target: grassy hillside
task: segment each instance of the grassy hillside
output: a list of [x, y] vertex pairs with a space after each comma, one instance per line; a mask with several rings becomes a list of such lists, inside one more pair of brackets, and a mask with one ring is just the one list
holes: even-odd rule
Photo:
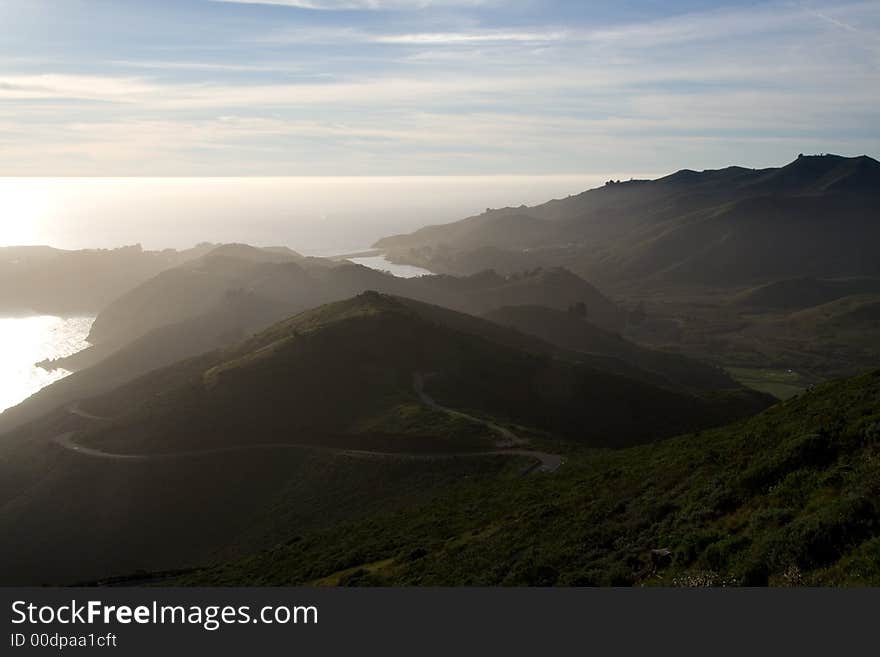
[[751, 289], [736, 296], [734, 301], [737, 305], [748, 308], [767, 309], [797, 310], [828, 303], [840, 298], [857, 294], [880, 293], [880, 279], [863, 278], [830, 280], [807, 278], [800, 278], [774, 282]]
[[556, 475], [505, 481], [477, 480], [429, 503], [400, 513], [384, 514], [301, 536], [295, 542], [240, 560], [206, 568], [174, 581], [182, 584], [498, 585], [670, 585], [675, 586], [880, 584], [880, 375], [880, 370], [857, 378], [829, 383], [736, 425], [621, 451], [585, 451], [571, 457]]

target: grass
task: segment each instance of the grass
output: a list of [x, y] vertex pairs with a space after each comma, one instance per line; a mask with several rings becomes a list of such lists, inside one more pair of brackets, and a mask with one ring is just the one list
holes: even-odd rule
[[377, 574], [389, 568], [393, 563], [394, 559], [387, 559], [350, 568], [337, 572], [307, 584], [311, 586], [326, 587], [332, 587], [349, 584], [363, 577]]
[[807, 378], [790, 370], [759, 369], [736, 367], [730, 367], [726, 369], [734, 379], [741, 384], [758, 391], [768, 393], [781, 400], [786, 400], [805, 391], [809, 384]]

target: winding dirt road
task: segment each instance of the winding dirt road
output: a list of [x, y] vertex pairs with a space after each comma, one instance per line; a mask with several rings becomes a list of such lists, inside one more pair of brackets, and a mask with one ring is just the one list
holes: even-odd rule
[[[269, 443], [185, 451], [163, 454], [127, 454], [113, 453], [81, 445], [75, 442], [76, 431], [67, 432], [54, 437], [52, 443], [68, 452], [85, 457], [127, 462], [147, 462], [266, 450], [294, 449], [301, 450], [312, 450], [324, 453], [359, 458], [388, 458], [414, 460], [434, 460], [486, 456], [522, 456], [535, 459], [537, 463], [524, 472], [555, 472], [563, 463], [562, 456], [531, 450], [510, 448], [526, 443], [507, 429], [472, 416], [440, 406], [424, 392], [424, 378], [419, 374], [415, 374], [413, 380], [414, 389], [424, 404], [436, 410], [483, 424], [503, 439], [496, 443], [501, 449], [477, 452], [435, 453], [410, 453], [358, 450], [289, 443]], [[93, 421], [107, 421], [111, 419], [83, 411], [76, 402], [67, 408], [68, 412], [79, 417]]]
[[440, 405], [424, 391], [426, 376], [416, 371], [413, 375], [413, 388], [423, 404], [433, 409], [450, 415], [482, 424], [499, 437], [495, 445], [501, 449], [488, 453], [497, 454], [513, 454], [531, 457], [538, 460], [539, 465], [535, 470], [545, 472], [555, 472], [564, 462], [561, 455], [525, 449], [509, 449], [515, 446], [519, 446], [528, 444], [527, 440], [521, 438], [508, 429], [492, 422]]
[[[312, 450], [324, 453], [359, 458], [387, 458], [424, 461], [483, 456], [516, 455], [537, 458], [540, 453], [527, 450], [498, 450], [478, 452], [432, 453], [423, 454], [346, 449], [288, 443], [267, 443], [244, 446], [238, 446], [200, 450], [192, 450], [162, 454], [124, 454], [108, 452], [78, 444], [74, 440], [75, 432], [67, 432], [54, 438], [52, 443], [72, 453], [87, 457], [118, 461], [137, 462], [162, 461], [234, 453], [284, 449], [303, 450]], [[541, 466], [527, 470], [543, 469], [545, 465], [550, 466], [553, 472], [560, 464], [545, 463], [544, 459], [539, 459]]]

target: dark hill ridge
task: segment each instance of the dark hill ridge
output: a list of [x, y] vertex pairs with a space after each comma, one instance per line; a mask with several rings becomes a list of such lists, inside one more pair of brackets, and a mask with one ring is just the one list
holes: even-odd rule
[[829, 154], [820, 156], [803, 156], [786, 166], [779, 169], [767, 171], [760, 176], [753, 186], [771, 193], [815, 194], [831, 191], [860, 191], [875, 193], [880, 182], [880, 162], [864, 155], [852, 158], [847, 158]]
[[[433, 436], [432, 411], [420, 406], [412, 385], [415, 374], [428, 376], [430, 393], [443, 405], [545, 431], [597, 446], [619, 446], [652, 440], [690, 428], [715, 424], [756, 411], [770, 403], [764, 396], [740, 390], [699, 396], [677, 392], [540, 353], [535, 341], [524, 336], [498, 340], [499, 327], [441, 309], [373, 292], [311, 310], [277, 324], [231, 348], [209, 354], [154, 372], [86, 405], [91, 412], [117, 418], [111, 426], [83, 436], [82, 443], [112, 452], [164, 452], [254, 442], [332, 443], [358, 449], [379, 441], [411, 440]], [[391, 429], [402, 412], [410, 417], [410, 428], [397, 438]], [[452, 434], [453, 444], [466, 444], [467, 440]], [[528, 346], [524, 349], [512, 345], [515, 339]], [[471, 326], [465, 331], [449, 326]]]
[[755, 169], [733, 166], [717, 170], [696, 171], [684, 169], [652, 182], [662, 185], [680, 185], [686, 187], [696, 187], [702, 190], [748, 190], [774, 194], [812, 194], [835, 190], [862, 190], [872, 192], [880, 182], [880, 162], [864, 155], [850, 158], [830, 154], [807, 156], [802, 155], [792, 162], [780, 168]]
[[240, 261], [263, 262], [279, 262], [304, 259], [300, 255], [284, 247], [257, 248], [238, 244], [220, 245], [203, 243], [192, 248], [179, 251], [172, 249], [157, 251], [145, 250], [139, 245], [108, 249], [63, 250], [45, 246], [24, 246], [0, 247], [0, 313], [34, 312], [55, 314], [94, 313], [101, 311], [117, 298], [164, 271], [193, 261], [215, 257], [228, 257]]
[[[698, 172], [686, 169], [657, 180], [616, 183], [534, 207], [497, 209], [449, 225], [427, 227], [411, 234], [385, 238], [375, 244], [397, 260], [463, 274], [481, 266], [511, 262], [512, 266], [563, 265], [592, 280], [678, 283], [727, 286], [806, 276], [829, 278], [880, 274], [880, 261], [873, 246], [880, 237], [880, 163], [867, 156], [848, 158], [832, 155], [804, 156], [781, 168], [755, 170], [736, 167]], [[472, 254], [487, 247], [501, 251], [478, 258]]]

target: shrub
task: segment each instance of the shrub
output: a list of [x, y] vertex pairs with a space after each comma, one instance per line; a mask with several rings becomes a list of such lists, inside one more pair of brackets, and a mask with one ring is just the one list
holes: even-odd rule
[[711, 569], [718, 571], [726, 570], [729, 563], [735, 555], [749, 545], [750, 541], [746, 538], [741, 536], [730, 536], [708, 546], [702, 554], [702, 558]]

